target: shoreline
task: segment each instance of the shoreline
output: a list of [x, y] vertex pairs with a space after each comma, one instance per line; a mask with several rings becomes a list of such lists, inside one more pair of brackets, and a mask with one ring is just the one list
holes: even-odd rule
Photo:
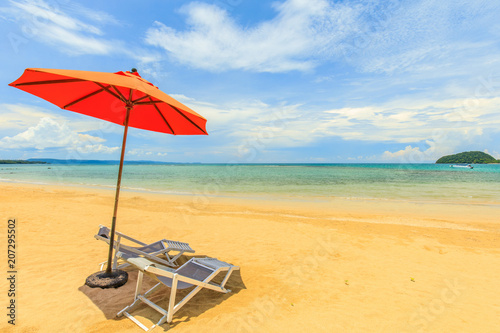
[[[500, 222], [497, 218], [500, 214], [500, 204], [480, 203], [440, 202], [430, 200], [422, 201], [399, 199], [378, 198], [310, 197], [303, 198], [278, 196], [237, 196], [167, 193], [159, 191], [121, 189], [120, 194], [120, 200], [150, 200], [174, 203], [178, 209], [188, 212], [202, 213], [213, 212], [222, 207], [238, 207], [240, 211], [223, 210], [225, 214], [241, 215], [250, 214], [273, 217], [278, 216], [312, 222], [319, 221], [335, 223], [341, 221], [349, 221], [355, 223], [361, 223], [395, 225], [449, 229], [463, 230], [486, 231], [491, 233], [492, 229], [475, 228], [474, 225], [481, 225], [498, 226], [497, 232], [500, 232]], [[15, 191], [19, 186], [29, 191], [43, 193], [68, 193], [72, 196], [78, 195], [114, 198], [115, 188], [88, 185], [13, 183], [0, 181], [0, 186], [4, 191], [10, 189]], [[12, 185], [5, 188], [4, 184]]]
[[[321, 202], [328, 202], [332, 200], [361, 201], [376, 201], [400, 203], [429, 204], [469, 205], [478, 206], [500, 206], [500, 197], [498, 201], [458, 201], [450, 199], [438, 199], [434, 198], [426, 199], [401, 198], [371, 197], [354, 197], [305, 195], [290, 195], [286, 196], [278, 193], [241, 193], [243, 192], [213, 194], [207, 193], [180, 192], [140, 188], [128, 187], [121, 185], [120, 193], [124, 192], [165, 195], [170, 196], [220, 198], [236, 199], [258, 201], [262, 200], [269, 201]], [[83, 184], [65, 183], [56, 183], [29, 181], [24, 181], [4, 179], [0, 179], [0, 184], [25, 185], [41, 186], [82, 189], [88, 189], [110, 191], [116, 191], [116, 185]]]

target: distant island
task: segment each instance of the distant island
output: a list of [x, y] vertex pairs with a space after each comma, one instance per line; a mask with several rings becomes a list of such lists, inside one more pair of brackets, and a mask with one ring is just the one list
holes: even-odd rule
[[46, 164], [48, 163], [43, 161], [25, 160], [0, 160], [0, 164]]
[[456, 164], [460, 163], [473, 164], [481, 164], [496, 163], [500, 163], [500, 160], [496, 160], [495, 158], [490, 155], [480, 151], [470, 151], [468, 152], [464, 152], [452, 155], [443, 156], [436, 161], [436, 164]]
[[[36, 159], [18, 160], [0, 160], [0, 164], [47, 164], [80, 165], [119, 165], [119, 160], [91, 160], [69, 159], [61, 159], [39, 158]], [[129, 161], [124, 161], [124, 164], [131, 165], [160, 165], [183, 164], [201, 164], [197, 162], [195, 163], [162, 162], [158, 161], [140, 160], [133, 160]]]
[[[119, 160], [94, 160], [72, 159], [60, 159], [42, 158], [38, 158], [37, 161], [41, 161], [45, 163], [52, 164], [75, 165], [119, 165]], [[175, 164], [179, 164], [174, 162], [164, 162], [144, 160], [125, 160], [123, 164], [130, 165], [156, 165]], [[33, 161], [36, 159], [29, 159], [26, 161]]]

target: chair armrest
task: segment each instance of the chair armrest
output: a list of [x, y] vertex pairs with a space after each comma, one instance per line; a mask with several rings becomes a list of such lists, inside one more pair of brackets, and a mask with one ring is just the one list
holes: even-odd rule
[[146, 246], [147, 244], [133, 238], [122, 233], [118, 232], [115, 233], [121, 235], [121, 237], [136, 243], [142, 246]]
[[95, 236], [94, 234], [94, 238], [97, 240], [101, 240], [107, 243], [108, 245], [109, 243], [109, 239], [105, 237], [103, 237], [100, 235], [96, 234]]

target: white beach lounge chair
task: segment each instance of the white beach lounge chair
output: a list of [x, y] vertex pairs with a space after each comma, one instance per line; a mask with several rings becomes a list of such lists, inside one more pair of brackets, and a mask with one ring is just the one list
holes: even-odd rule
[[[116, 315], [119, 317], [124, 315], [130, 319], [144, 330], [148, 331], [166, 322], [170, 323], [175, 313], [203, 288], [205, 288], [224, 293], [232, 292], [224, 287], [232, 272], [240, 268], [214, 258], [192, 258], [180, 267], [175, 270], [168, 267], [157, 264], [145, 258], [128, 258], [127, 261], [139, 269], [136, 289], [133, 303], [122, 310]], [[130, 314], [130, 310], [140, 302], [142, 302], [146, 304], [163, 315], [161, 319], [149, 329]], [[162, 285], [171, 288], [168, 306], [168, 309], [164, 309], [151, 301], [146, 297]], [[160, 282], [141, 295], [143, 276], [145, 273]], [[192, 287], [195, 288], [179, 302], [175, 304], [176, 293], [178, 289], [184, 289]], [[220, 284], [216, 284], [210, 281], [221, 272], [226, 272], [225, 276]], [[121, 256], [121, 252], [117, 255]]]
[[[183, 253], [194, 253], [195, 251], [186, 243], [164, 239], [150, 244], [143, 243], [131, 237], [119, 232], [115, 232], [114, 248], [113, 269], [122, 268], [129, 265], [126, 261], [118, 266], [118, 260], [120, 259], [116, 254], [121, 251], [121, 259], [125, 260], [129, 258], [144, 257], [156, 262], [173, 267], [177, 267], [176, 261]], [[100, 225], [98, 233], [94, 237], [105, 242], [109, 245], [109, 239], [110, 229], [105, 226]], [[134, 246], [123, 244], [124, 239], [133, 242]], [[100, 263], [102, 270], [107, 261]], [[165, 255], [166, 259], [159, 258], [158, 255], [163, 255]], [[168, 253], [172, 251], [177, 252], [174, 256]]]

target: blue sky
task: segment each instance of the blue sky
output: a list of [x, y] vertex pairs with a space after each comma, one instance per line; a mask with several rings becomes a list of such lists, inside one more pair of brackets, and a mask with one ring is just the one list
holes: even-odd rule
[[182, 162], [252, 163], [257, 162], [325, 163], [330, 162], [385, 162], [408, 163], [433, 162], [442, 155], [471, 150], [485, 151], [500, 159], [500, 4], [497, 0], [485, 1], [343, 1], [309, 0], [254, 1], [246, 0], [182, 1], [125, 1], [9, 0], [0, 4], [0, 36], [3, 46], [0, 55], [3, 82], [0, 86], [0, 159], [50, 158], [118, 159], [123, 127], [60, 109], [45, 101], [7, 85], [19, 77], [26, 67], [57, 68], [113, 72], [137, 68], [141, 75], [206, 118], [209, 136], [175, 136], [130, 128], [125, 159]]

